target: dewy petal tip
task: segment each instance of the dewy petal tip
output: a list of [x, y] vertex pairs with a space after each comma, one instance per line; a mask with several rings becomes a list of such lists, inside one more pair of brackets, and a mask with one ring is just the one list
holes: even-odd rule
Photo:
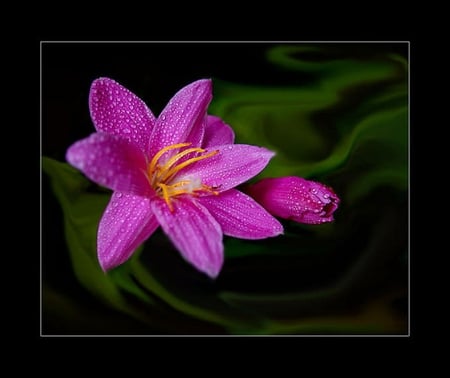
[[89, 107], [91, 118], [97, 131], [119, 136], [132, 142], [144, 151], [147, 149], [151, 131], [153, 130], [156, 119], [150, 110], [142, 100], [130, 91], [112, 79], [106, 78], [99, 78], [92, 83], [89, 94]]

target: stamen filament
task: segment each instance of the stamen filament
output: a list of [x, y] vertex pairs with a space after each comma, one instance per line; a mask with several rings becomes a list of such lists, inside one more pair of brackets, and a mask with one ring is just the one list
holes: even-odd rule
[[207, 154], [193, 158], [190, 159], [176, 166], [171, 168], [163, 175], [162, 180], [166, 181], [172, 177], [182, 169], [198, 161], [211, 157], [215, 155], [220, 151], [216, 150]]
[[219, 195], [219, 192], [215, 190], [211, 187], [207, 185], [202, 184], [200, 188], [197, 188], [193, 190], [194, 192], [199, 191], [204, 191], [212, 193], [214, 195]]
[[215, 190], [210, 186], [203, 184], [202, 183], [202, 188], [200, 189], [204, 189], [203, 190], [211, 192], [212, 194], [217, 196], [218, 194], [219, 196], [219, 192], [216, 190]]
[[[215, 187], [202, 184], [197, 178], [178, 181], [174, 178], [181, 170], [194, 163], [216, 155], [219, 151], [217, 150], [201, 155], [205, 150], [199, 147], [188, 148], [184, 150], [175, 153], [167, 159], [165, 163], [159, 163], [159, 161], [164, 154], [169, 151], [190, 146], [193, 143], [180, 143], [165, 147], [155, 154], [147, 168], [147, 178], [150, 184], [160, 198], [164, 199], [170, 211], [174, 212], [174, 205], [171, 199], [184, 194], [197, 197], [202, 193], [209, 193], [215, 195], [219, 194]], [[183, 161], [180, 164], [180, 159], [194, 153], [199, 153], [201, 154]]]
[[168, 206], [170, 211], [173, 212], [173, 207], [170, 200], [170, 196], [168, 192], [168, 186], [164, 184], [160, 183], [158, 185], [162, 190], [163, 197]]
[[149, 174], [152, 175], [155, 170], [158, 161], [163, 154], [168, 151], [179, 148], [190, 146], [193, 143], [178, 143], [180, 144], [176, 144], [165, 147], [159, 151], [158, 152], [153, 158], [150, 163], [148, 170]]
[[171, 187], [177, 187], [185, 185], [190, 183], [192, 181], [188, 180], [184, 180], [186, 181], [180, 181], [176, 183], [171, 185]]
[[[190, 153], [197, 152], [204, 152], [204, 150], [200, 148], [190, 148], [188, 149], [183, 151], [175, 155], [168, 160], [160, 169], [161, 172], [166, 172], [179, 160]], [[160, 179], [164, 181], [165, 180], [164, 175], [164, 173]]]
[[175, 196], [183, 194], [185, 194], [189, 193], [189, 191], [182, 189], [178, 190], [174, 190], [170, 192], [170, 196]]

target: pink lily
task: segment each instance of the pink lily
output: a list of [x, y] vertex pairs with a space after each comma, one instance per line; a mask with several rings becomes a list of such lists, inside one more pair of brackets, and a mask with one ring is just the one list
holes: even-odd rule
[[263, 179], [254, 184], [247, 187], [245, 191], [273, 215], [281, 218], [288, 219], [301, 223], [308, 224], [319, 224], [333, 221], [333, 213], [339, 207], [340, 200], [333, 190], [333, 189], [321, 183], [297, 177], [292, 177], [269, 178]]
[[84, 139], [73, 144], [67, 151], [67, 161], [95, 182], [113, 190], [113, 194], [99, 224], [97, 240], [98, 261], [105, 272], [127, 261], [139, 245], [149, 238], [160, 225], [184, 258], [199, 270], [214, 278], [219, 274], [224, 260], [223, 234], [244, 239], [258, 239], [280, 235], [283, 231], [281, 224], [251, 198], [234, 188], [259, 173], [268, 163], [274, 153], [264, 148], [247, 145], [234, 144], [234, 131], [218, 117], [206, 115], [207, 108], [212, 98], [212, 80], [198, 80], [181, 89], [169, 102], [157, 119], [143, 101], [121, 85], [109, 78], [99, 78], [92, 83], [89, 99], [90, 113], [97, 132]]

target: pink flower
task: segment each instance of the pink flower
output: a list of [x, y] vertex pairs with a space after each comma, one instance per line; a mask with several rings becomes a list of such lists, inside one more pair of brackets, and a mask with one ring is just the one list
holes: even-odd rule
[[259, 173], [267, 164], [274, 153], [264, 148], [254, 146], [234, 144], [234, 132], [220, 118], [206, 115], [207, 108], [212, 98], [212, 80], [199, 80], [181, 89], [169, 102], [157, 119], [144, 102], [128, 90], [109, 78], [99, 78], [92, 83], [89, 99], [90, 113], [97, 132], [84, 139], [73, 144], [67, 151], [67, 160], [93, 181], [114, 191], [100, 222], [98, 230], [97, 247], [99, 261], [104, 272], [125, 262], [132, 254], [160, 225], [185, 259], [199, 270], [214, 278], [218, 275], [223, 264], [223, 234], [244, 239], [258, 239], [280, 235], [283, 231], [281, 224], [251, 198], [233, 188]]
[[269, 178], [263, 179], [253, 185], [248, 186], [245, 191], [273, 215], [281, 218], [293, 220], [300, 223], [311, 224], [319, 224], [333, 221], [333, 213], [338, 207], [340, 200], [331, 188], [318, 182], [308, 180], [298, 177], [283, 177], [279, 178]]

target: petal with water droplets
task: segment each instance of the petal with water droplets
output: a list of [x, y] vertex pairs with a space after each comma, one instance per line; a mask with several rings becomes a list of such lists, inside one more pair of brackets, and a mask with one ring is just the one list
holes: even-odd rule
[[[155, 126], [151, 135], [149, 145], [150, 157], [154, 156], [161, 149], [168, 146], [180, 143], [191, 142], [193, 147], [200, 145], [203, 137], [206, 120], [206, 110], [212, 98], [212, 87], [211, 80], [203, 79], [194, 82], [186, 86], [176, 93], [161, 113], [155, 123]], [[176, 151], [167, 155], [169, 156]]]
[[223, 254], [222, 231], [219, 225], [204, 206], [186, 199], [176, 199], [174, 202], [174, 211], [172, 212], [164, 201], [158, 198], [152, 202], [152, 208], [156, 217], [161, 225], [164, 231], [172, 241], [185, 260], [201, 271], [213, 278], [217, 277], [223, 264]]
[[208, 115], [207, 120], [202, 146], [204, 148], [228, 144], [233, 144], [235, 136], [233, 129], [227, 124], [223, 122], [223, 120], [216, 116]]
[[208, 153], [215, 150], [218, 151], [216, 155], [194, 163], [186, 167], [180, 174], [180, 180], [192, 180], [192, 178], [199, 179], [204, 184], [215, 188], [219, 191], [225, 191], [234, 187], [248, 180], [262, 171], [274, 155], [274, 153], [264, 148], [247, 145], [231, 144], [211, 148], [204, 153]]
[[281, 224], [260, 205], [248, 196], [235, 189], [231, 189], [216, 196], [215, 195], [200, 197], [199, 202], [203, 204], [211, 214], [220, 224], [224, 234], [229, 236], [246, 239], [261, 239], [276, 236], [283, 233], [283, 228]]
[[98, 258], [101, 266], [104, 271], [109, 270], [123, 263], [130, 258], [133, 253], [145, 240], [149, 238], [159, 225], [151, 209], [149, 198], [118, 192], [114, 192], [108, 205], [101, 219], [98, 230], [97, 243]]
[[97, 130], [99, 131], [122, 136], [135, 143], [145, 152], [148, 146], [148, 141], [155, 122], [155, 117], [145, 103], [130, 91], [112, 79], [106, 78], [99, 78], [92, 83], [89, 96], [89, 106], [92, 119]]
[[95, 133], [90, 136], [73, 144], [67, 151], [66, 158], [69, 163], [79, 169], [89, 178], [98, 184], [114, 190], [131, 193], [138, 195], [148, 195], [152, 192], [146, 176], [146, 160], [142, 151], [134, 144], [118, 136], [102, 133]]

